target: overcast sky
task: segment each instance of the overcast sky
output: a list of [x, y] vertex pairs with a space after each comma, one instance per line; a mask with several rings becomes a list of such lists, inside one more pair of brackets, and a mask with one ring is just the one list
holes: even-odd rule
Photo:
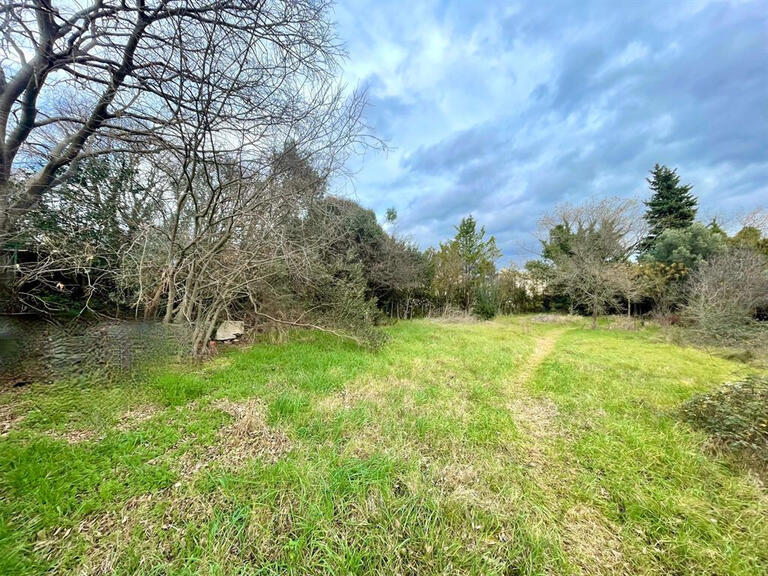
[[339, 0], [335, 10], [339, 35], [347, 46], [346, 81], [368, 88], [367, 122], [391, 149], [387, 154], [369, 154], [355, 166], [354, 191], [359, 201], [382, 216], [389, 205], [399, 210], [399, 231], [412, 237], [423, 249], [447, 238], [463, 216], [472, 213], [497, 239], [507, 261], [522, 263], [538, 249], [533, 236], [537, 219], [558, 203], [605, 195], [648, 197], [644, 178], [656, 161], [676, 168], [700, 198], [700, 218], [726, 217], [768, 204], [768, 1], [555, 1], [505, 2], [501, 1]]

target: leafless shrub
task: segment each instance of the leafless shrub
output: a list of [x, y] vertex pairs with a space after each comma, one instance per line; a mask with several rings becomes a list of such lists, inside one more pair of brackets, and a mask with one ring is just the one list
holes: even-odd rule
[[633, 331], [637, 331], [640, 326], [640, 319], [624, 316], [613, 316], [610, 321], [609, 329], [618, 330]]
[[539, 314], [533, 315], [529, 320], [534, 323], [545, 324], [565, 324], [573, 322], [575, 317], [570, 315], [562, 314], [555, 314], [550, 313], [546, 314]]
[[692, 276], [690, 281], [688, 302], [683, 311], [684, 319], [691, 324], [691, 329], [701, 337], [714, 340], [731, 340], [743, 338], [753, 333], [756, 327], [754, 316], [758, 309], [768, 306], [768, 259], [752, 250], [741, 248], [734, 248], [726, 253], [715, 257], [701, 266]]
[[434, 321], [446, 323], [473, 323], [477, 322], [477, 318], [471, 313], [459, 307], [449, 304], [443, 305], [445, 306], [432, 310], [428, 317]]

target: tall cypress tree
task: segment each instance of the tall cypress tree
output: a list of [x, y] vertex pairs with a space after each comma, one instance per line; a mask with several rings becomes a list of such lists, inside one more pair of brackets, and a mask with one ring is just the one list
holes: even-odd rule
[[649, 186], [653, 193], [651, 199], [645, 203], [647, 210], [644, 217], [650, 227], [649, 233], [641, 245], [641, 250], [646, 251], [650, 249], [655, 241], [662, 232], [670, 227], [680, 229], [689, 227], [695, 220], [697, 209], [697, 198], [691, 193], [692, 185], [681, 185], [676, 169], [672, 170], [665, 166], [657, 163], [647, 179]]

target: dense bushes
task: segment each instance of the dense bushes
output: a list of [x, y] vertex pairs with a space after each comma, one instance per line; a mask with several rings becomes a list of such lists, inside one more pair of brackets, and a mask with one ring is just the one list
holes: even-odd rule
[[578, 206], [563, 206], [542, 220], [542, 260], [527, 264], [542, 285], [540, 302], [544, 307], [592, 314], [594, 319], [604, 313], [642, 314], [655, 317], [663, 323], [682, 324], [696, 340], [751, 347], [766, 340], [767, 331], [763, 322], [768, 308], [768, 235], [768, 214], [754, 213], [745, 218], [743, 227], [730, 238], [715, 220], [706, 225], [695, 221], [697, 201], [689, 185], [682, 185], [676, 171], [657, 165], [648, 180], [653, 196], [646, 204], [647, 231], [639, 240], [637, 223], [644, 221], [629, 209], [630, 204], [620, 201], [588, 202]]
[[281, 150], [272, 150], [264, 172], [247, 173], [237, 162], [195, 160], [204, 175], [190, 180], [166, 167], [139, 168], [136, 157], [114, 154], [83, 162], [65, 182], [50, 189], [21, 222], [14, 246], [15, 310], [58, 314], [67, 311], [158, 319], [192, 327], [197, 350], [201, 353], [220, 319], [230, 317], [328, 329], [370, 345], [381, 340], [372, 327], [390, 319], [442, 314], [455, 308], [487, 320], [499, 313], [566, 311], [592, 315], [594, 327], [601, 313], [649, 314], [670, 323], [684, 323], [696, 337], [726, 344], [762, 331], [758, 318], [768, 309], [768, 244], [755, 217], [731, 238], [714, 221], [706, 226], [694, 221], [696, 200], [673, 172], [656, 166], [651, 187], [656, 191], [645, 217], [651, 229], [646, 235], [634, 202], [615, 198], [559, 207], [542, 221], [542, 259], [528, 262], [524, 270], [495, 268], [501, 254], [493, 237], [471, 216], [462, 219], [453, 238], [426, 252], [392, 233], [398, 216], [391, 208], [383, 225], [372, 211], [328, 192], [329, 167], [318, 163], [294, 142], [286, 142]]

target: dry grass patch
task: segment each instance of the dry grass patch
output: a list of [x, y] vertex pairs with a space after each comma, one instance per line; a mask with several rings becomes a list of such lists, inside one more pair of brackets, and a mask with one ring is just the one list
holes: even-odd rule
[[620, 528], [595, 509], [584, 505], [577, 505], [566, 512], [563, 523], [563, 544], [566, 552], [580, 574], [589, 575], [627, 575], [633, 573], [632, 567], [626, 560], [622, 551], [622, 544], [619, 536]]
[[640, 329], [641, 325], [641, 321], [637, 317], [615, 316], [612, 317], [608, 326], [608, 330], [617, 330], [636, 331]]
[[161, 411], [163, 409], [156, 405], [148, 404], [137, 406], [121, 414], [118, 421], [117, 429], [121, 431], [127, 431], [133, 428], [139, 424], [151, 418]]
[[389, 402], [394, 390], [412, 392], [417, 389], [417, 385], [411, 380], [394, 378], [381, 378], [352, 383], [339, 392], [319, 400], [316, 405], [318, 409], [328, 412], [335, 412], [339, 410], [347, 410], [363, 402], [381, 406]]
[[56, 439], [63, 440], [70, 444], [77, 444], [85, 442], [101, 440], [102, 436], [97, 434], [96, 430], [88, 428], [72, 428], [74, 429], [54, 430], [47, 432], [48, 435]]
[[443, 324], [466, 324], [477, 323], [478, 319], [473, 314], [462, 309], [451, 306], [447, 306], [439, 315], [429, 316], [427, 320], [431, 322]]
[[189, 477], [212, 463], [217, 463], [227, 468], [237, 469], [247, 460], [257, 458], [269, 463], [274, 463], [292, 448], [292, 444], [285, 431], [269, 426], [266, 422], [266, 405], [259, 399], [251, 399], [241, 404], [227, 400], [215, 401], [214, 407], [232, 416], [234, 421], [219, 431], [219, 442], [205, 448], [202, 454], [194, 451], [183, 455], [180, 459], [180, 469], [182, 476]]
[[559, 413], [556, 404], [548, 398], [539, 398], [527, 397], [516, 399], [510, 403], [509, 408], [513, 415], [514, 420], [533, 441], [538, 442], [552, 438], [558, 435], [560, 427], [558, 420]]
[[24, 414], [19, 414], [12, 405], [6, 404], [8, 405], [0, 405], [0, 436], [5, 436], [17, 425], [24, 420], [25, 416]]
[[529, 322], [540, 324], [565, 324], [572, 323], [575, 321], [581, 321], [581, 317], [571, 315], [559, 314], [536, 314], [529, 318]]
[[439, 469], [434, 476], [435, 480], [435, 485], [441, 494], [462, 501], [480, 503], [488, 498], [481, 498], [480, 494], [484, 487], [477, 469], [470, 463], [451, 462], [447, 465]]
[[553, 401], [547, 398], [522, 398], [514, 401], [509, 405], [515, 423], [520, 429], [525, 439], [526, 451], [524, 458], [527, 466], [534, 471], [537, 477], [541, 474], [541, 480], [549, 484], [552, 480], [551, 476], [543, 476], [544, 472], [550, 473], [553, 462], [552, 448], [554, 440], [563, 435], [563, 430], [558, 418], [558, 410]]
[[364, 460], [370, 457], [375, 453], [391, 452], [392, 442], [382, 432], [380, 428], [375, 424], [370, 424], [351, 435], [345, 445], [345, 452], [351, 456]]
[[62, 543], [66, 543], [64, 547], [75, 546], [85, 541], [86, 551], [77, 558], [77, 568], [67, 572], [85, 576], [105, 576], [115, 573], [121, 560], [128, 551], [135, 551], [137, 541], [147, 545], [141, 552], [140, 565], [151, 566], [173, 556], [172, 540], [165, 537], [168, 532], [183, 533], [190, 526], [199, 526], [207, 522], [212, 516], [213, 506], [209, 499], [186, 492], [182, 493], [178, 484], [172, 488], [131, 498], [118, 510], [90, 515], [73, 528], [55, 530], [39, 539], [35, 545], [35, 551], [48, 558], [60, 557], [62, 550]]

